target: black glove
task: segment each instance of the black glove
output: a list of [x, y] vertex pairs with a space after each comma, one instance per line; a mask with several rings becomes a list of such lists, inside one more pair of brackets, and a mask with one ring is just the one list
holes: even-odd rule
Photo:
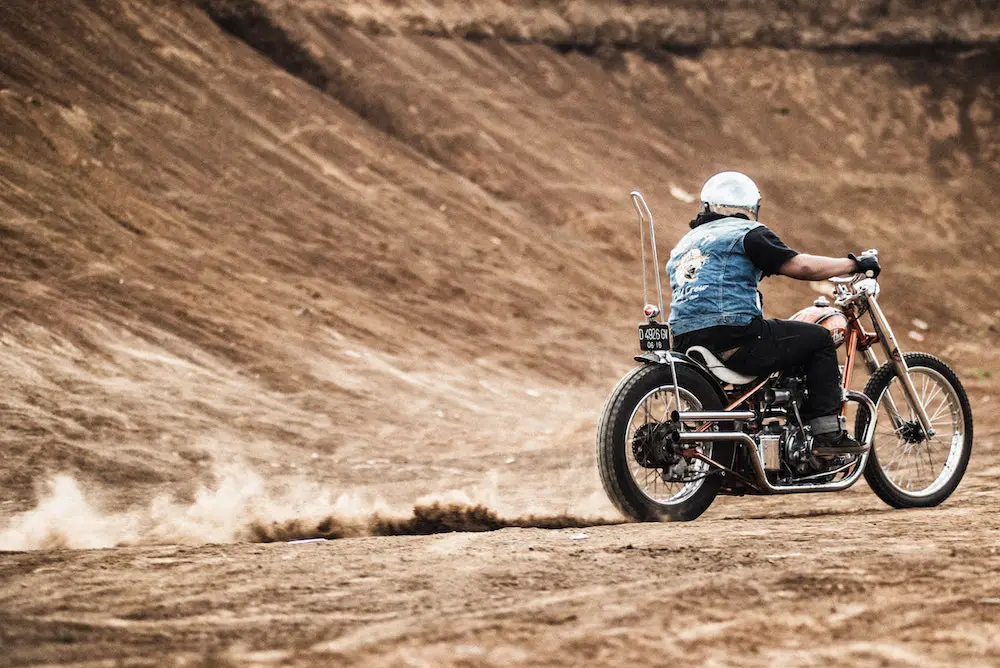
[[873, 255], [864, 255], [859, 258], [852, 253], [847, 257], [854, 261], [856, 266], [855, 272], [860, 273], [872, 278], [878, 277], [881, 270], [877, 256]]

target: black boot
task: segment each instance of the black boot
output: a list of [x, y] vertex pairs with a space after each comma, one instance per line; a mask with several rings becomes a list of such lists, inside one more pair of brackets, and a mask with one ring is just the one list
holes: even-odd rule
[[848, 434], [844, 427], [845, 419], [838, 415], [830, 415], [812, 419], [809, 423], [813, 436], [813, 442], [812, 453], [817, 456], [827, 457], [831, 456], [857, 454], [864, 452], [864, 447]]
[[838, 432], [831, 432], [820, 434], [816, 434], [813, 439], [813, 446], [812, 451], [814, 455], [824, 457], [842, 455], [859, 454], [865, 451], [864, 447], [847, 433], [845, 429]]

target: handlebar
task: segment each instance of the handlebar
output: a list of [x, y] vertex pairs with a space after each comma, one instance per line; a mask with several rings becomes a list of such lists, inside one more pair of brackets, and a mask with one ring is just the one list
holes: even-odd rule
[[[851, 273], [853, 274], [837, 277], [832, 277], [827, 280], [836, 285], [849, 285], [868, 278], [875, 278], [866, 274], [856, 273]], [[871, 256], [878, 256], [878, 249], [869, 249], [860, 254], [860, 258]]]

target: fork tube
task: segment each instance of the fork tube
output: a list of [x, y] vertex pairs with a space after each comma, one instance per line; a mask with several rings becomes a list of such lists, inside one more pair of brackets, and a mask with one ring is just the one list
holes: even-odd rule
[[907, 400], [917, 416], [925, 433], [929, 438], [935, 434], [924, 407], [921, 402], [909, 374], [907, 366], [899, 348], [897, 341], [875, 296], [871, 295], [868, 299], [869, 310], [874, 324], [888, 356], [895, 369]]
[[[890, 418], [893, 424], [893, 428], [897, 430], [903, 425], [903, 419], [896, 405], [894, 398], [888, 391], [883, 394], [882, 400], [886, 402]], [[881, 365], [872, 347], [868, 346], [864, 351], [864, 355], [867, 367], [871, 376], [879, 369]]]
[[864, 349], [863, 354], [866, 362], [866, 366], [870, 375], [874, 375], [881, 365], [871, 346], [869, 346]]

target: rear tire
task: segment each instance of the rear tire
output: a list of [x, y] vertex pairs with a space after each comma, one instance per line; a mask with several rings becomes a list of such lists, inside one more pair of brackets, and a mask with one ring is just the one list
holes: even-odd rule
[[[879, 498], [892, 507], [899, 508], [933, 507], [939, 505], [953, 493], [964, 475], [971, 455], [973, 440], [973, 423], [971, 407], [966, 393], [956, 373], [942, 360], [925, 353], [906, 353], [904, 358], [914, 380], [917, 392], [921, 393], [920, 376], [926, 378], [923, 394], [930, 395], [933, 387], [941, 385], [937, 391], [948, 403], [942, 407], [953, 426], [947, 444], [941, 440], [912, 444], [893, 437], [891, 422], [884, 428], [877, 422], [871, 450], [864, 473], [867, 483]], [[910, 407], [897, 389], [899, 383], [895, 368], [888, 362], [872, 375], [865, 388], [865, 393], [876, 405], [879, 421], [890, 421], [888, 409], [881, 404], [886, 390], [890, 388], [898, 409], [905, 418], [910, 416]], [[914, 489], [903, 483], [902, 473], [892, 475], [891, 467], [901, 456], [908, 457], [903, 463], [914, 460], [917, 472], [922, 462], [929, 475], [935, 470], [933, 451], [938, 453], [941, 463], [941, 471], [924, 489]], [[859, 409], [856, 421], [856, 437], [861, 441], [870, 416], [867, 410]], [[936, 398], [925, 400], [932, 415], [938, 403]], [[943, 447], [931, 448], [939, 445], [945, 445], [949, 448], [945, 454]], [[884, 441], [880, 448], [879, 437], [881, 431]], [[940, 434], [934, 438], [944, 439], [944, 434]], [[928, 461], [922, 460], [925, 453]]]
[[[705, 477], [696, 489], [683, 487], [688, 492], [675, 494], [677, 501], [653, 499], [637, 483], [632, 472], [637, 465], [630, 444], [626, 442], [630, 429], [630, 424], [643, 399], [660, 390], [674, 392], [670, 366], [663, 364], [647, 364], [635, 368], [623, 377], [604, 404], [597, 432], [597, 459], [603, 485], [610, 499], [621, 513], [637, 521], [689, 521], [697, 518], [712, 504], [723, 482], [724, 474], [716, 473]], [[697, 403], [700, 410], [722, 410], [724, 406], [715, 388], [696, 371], [679, 364], [676, 368], [680, 388], [688, 403]], [[734, 443], [713, 442], [711, 459], [731, 469], [734, 459]]]

